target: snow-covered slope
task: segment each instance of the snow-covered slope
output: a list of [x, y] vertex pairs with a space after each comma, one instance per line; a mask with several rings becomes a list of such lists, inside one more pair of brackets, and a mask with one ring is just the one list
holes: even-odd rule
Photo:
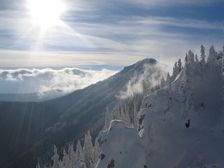
[[222, 106], [222, 81], [220, 61], [217, 61], [213, 63], [202, 64], [198, 62], [194, 62], [187, 64], [180, 74], [171, 84], [149, 96], [144, 99], [141, 110], [139, 114], [139, 131], [145, 146], [147, 157], [147, 166], [158, 168], [169, 167], [186, 167], [215, 164], [216, 165], [224, 166], [223, 155], [224, 157], [224, 143], [223, 122], [224, 124]]
[[98, 139], [101, 147], [101, 151], [100, 160], [97, 165], [96, 167], [99, 168], [114, 168], [112, 167], [121, 168], [126, 168], [124, 167], [133, 168], [142, 168], [144, 167], [146, 162], [145, 157], [144, 148], [141, 140], [138, 134], [137, 130], [127, 127], [123, 121], [119, 120], [112, 120], [109, 129], [105, 131], [102, 131]]
[[223, 122], [224, 124], [222, 106], [222, 85], [221, 68], [217, 65], [214, 66], [208, 63], [208, 64], [202, 66], [198, 63], [192, 63], [183, 69], [183, 70], [176, 80], [168, 86], [145, 98], [143, 102], [142, 108], [139, 114], [139, 119], [143, 119], [143, 120], [139, 127], [142, 138], [144, 142], [144, 146], [147, 146], [146, 150], [147, 156], [147, 165], [157, 168], [170, 167], [184, 167], [197, 166], [205, 164], [216, 164], [222, 167], [224, 166], [223, 155], [224, 157], [224, 128], [220, 126]]
[[[202, 60], [195, 59], [194, 55], [190, 50], [185, 59], [185, 65], [178, 74], [175, 67], [172, 77], [168, 76], [165, 86], [144, 98], [141, 109], [138, 114], [138, 127], [136, 128], [126, 128], [122, 122], [115, 122], [110, 129], [99, 136], [99, 140], [103, 139], [105, 141], [101, 147], [101, 153], [109, 157], [99, 160], [98, 168], [105, 167], [114, 159], [114, 168], [121, 167], [131, 167], [140, 168], [140, 167], [157, 168], [220, 168], [224, 167], [224, 122], [223, 99], [223, 87], [222, 64], [222, 59], [224, 52], [218, 54], [212, 47], [206, 63], [202, 54]], [[140, 147], [139, 152], [136, 148], [134, 153], [128, 153], [127, 157], [120, 156], [118, 152], [124, 149], [129, 151], [136, 147]], [[145, 156], [145, 160], [139, 160], [139, 156]], [[129, 129], [130, 134], [126, 133], [124, 129]], [[136, 134], [136, 129], [138, 130], [139, 138]], [[129, 142], [135, 144], [129, 146]], [[144, 152], [140, 150], [144, 148]], [[133, 164], [137, 161], [137, 165]]]

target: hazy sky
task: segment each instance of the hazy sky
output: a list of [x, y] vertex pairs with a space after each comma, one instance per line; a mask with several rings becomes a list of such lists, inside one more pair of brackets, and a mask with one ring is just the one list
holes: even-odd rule
[[[38, 7], [30, 8], [30, 2], [36, 0], [0, 0], [0, 66], [15, 66], [19, 67], [30, 66], [62, 66], [85, 65], [95, 64], [126, 65], [146, 57], [153, 57], [163, 62], [170, 63], [177, 58], [183, 57], [189, 48], [197, 52], [201, 44], [208, 46], [212, 44], [216, 45], [219, 50], [224, 43], [224, 0], [120, 0], [61, 0], [64, 6], [63, 11], [57, 19], [61, 23], [52, 25], [43, 30], [42, 25], [44, 23], [48, 24], [48, 20], [43, 20], [43, 15], [47, 15], [44, 19], [52, 15], [52, 10], [57, 5], [50, 0], [45, 0], [47, 7], [42, 5], [43, 10]], [[33, 22], [34, 17], [38, 17], [38, 24]]]

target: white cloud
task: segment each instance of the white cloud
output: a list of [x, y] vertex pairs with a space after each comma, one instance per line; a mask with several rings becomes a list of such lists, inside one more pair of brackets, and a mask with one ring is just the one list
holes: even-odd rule
[[158, 85], [159, 83], [160, 85], [161, 80], [164, 76], [165, 79], [167, 72], [167, 68], [166, 66], [162, 64], [150, 65], [146, 64], [144, 67], [144, 73], [139, 75], [134, 75], [130, 81], [128, 83], [125, 90], [121, 91], [119, 96], [118, 94], [118, 97], [121, 99], [125, 99], [136, 94], [144, 92], [143, 91], [143, 83], [147, 84], [147, 86], [153, 87]]
[[51, 96], [57, 95], [61, 95], [72, 92], [78, 89], [81, 89], [97, 82], [103, 80], [117, 72], [115, 71], [105, 69], [99, 70], [84, 70], [75, 68], [47, 69], [29, 69], [25, 68], [23, 69], [0, 69], [0, 93], [39, 93], [40, 96], [45, 96], [51, 94]]
[[[222, 1], [220, 0], [137, 0], [139, 1], [133, 0], [123, 0], [128, 3], [132, 3], [138, 5], [143, 5], [145, 7], [162, 6], [171, 6], [176, 5], [174, 6], [183, 5], [190, 5], [203, 6], [218, 2]], [[117, 1], [119, 0], [114, 0]]]
[[[224, 34], [220, 34], [220, 38], [213, 37], [213, 34], [199, 35], [189, 33], [185, 33], [181, 31], [168, 31], [163, 27], [172, 26], [180, 28], [189, 28], [213, 31], [224, 30], [224, 22], [211, 22], [199, 20], [187, 19], [180, 19], [168, 17], [152, 17], [148, 16], [144, 17], [128, 16], [130, 17], [115, 16], [117, 19], [105, 21], [87, 21], [97, 16], [94, 12], [83, 16], [82, 14], [76, 16], [76, 11], [85, 10], [91, 10], [92, 6], [99, 5], [102, 0], [91, 2], [76, 0], [66, 2], [75, 7], [74, 12], [70, 18], [66, 16], [65, 20], [70, 27], [65, 25], [61, 28], [56, 27], [49, 32], [45, 34], [45, 37], [41, 37], [37, 30], [33, 29], [31, 24], [24, 11], [19, 11], [8, 10], [0, 11], [0, 30], [2, 34], [6, 33], [10, 36], [1, 36], [0, 43], [0, 48], [4, 48], [8, 50], [0, 50], [0, 61], [2, 66], [15, 66], [19, 67], [30, 66], [50, 66], [54, 65], [69, 66], [84, 64], [114, 64], [127, 65], [147, 57], [151, 57], [170, 64], [174, 62], [177, 58], [183, 58], [188, 49], [196, 50], [201, 44], [212, 44], [220, 46], [223, 42], [221, 38]], [[192, 0], [188, 1], [186, 0], [182, 1], [174, 0], [169, 1], [165, 0], [154, 0], [150, 1], [144, 0], [137, 1], [131, 0], [124, 0], [128, 3], [133, 3], [149, 5], [156, 3], [161, 4], [184, 3], [192, 3], [196, 2]], [[213, 3], [207, 0], [203, 0], [203, 4]], [[111, 3], [118, 0], [114, 0], [111, 2], [104, 1], [104, 3]], [[202, 4], [202, 0], [198, 0], [197, 3]], [[52, 47], [50, 52], [47, 47]], [[38, 53], [33, 52], [33, 50], [38, 50]], [[85, 19], [82, 21], [82, 16]], [[78, 21], [73, 21], [77, 19], [78, 17]], [[28, 51], [21, 51], [21, 49]]]

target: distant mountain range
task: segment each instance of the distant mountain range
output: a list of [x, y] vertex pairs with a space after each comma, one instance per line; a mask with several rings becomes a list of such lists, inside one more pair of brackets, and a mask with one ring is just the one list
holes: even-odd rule
[[[88, 87], [74, 92], [68, 95], [55, 99], [42, 102], [0, 102], [0, 130], [1, 134], [0, 143], [0, 167], [3, 168], [31, 168], [36, 166], [36, 158], [41, 155], [47, 159], [50, 155], [50, 145], [55, 144], [59, 147], [63, 147], [68, 142], [82, 137], [86, 131], [90, 129], [97, 134], [104, 124], [104, 116], [106, 111], [113, 108], [116, 104], [121, 91], [127, 90], [128, 83], [129, 85], [131, 80], [133, 84], [142, 80], [141, 75], [148, 71], [148, 74], [155, 75], [156, 79], [160, 80], [164, 74], [160, 67], [158, 62], [154, 59], [145, 59], [125, 68], [120, 72], [105, 80], [89, 86]], [[156, 82], [154, 81], [150, 81], [149, 77], [149, 82]]]

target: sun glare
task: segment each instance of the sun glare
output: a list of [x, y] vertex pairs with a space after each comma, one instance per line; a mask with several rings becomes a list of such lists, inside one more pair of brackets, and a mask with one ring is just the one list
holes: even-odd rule
[[34, 26], [38, 26], [39, 27], [43, 30], [46, 30], [53, 27], [58, 25], [61, 21], [61, 18], [66, 9], [66, 7], [62, 0], [28, 0], [27, 6], [28, 4], [28, 9], [29, 15]]

